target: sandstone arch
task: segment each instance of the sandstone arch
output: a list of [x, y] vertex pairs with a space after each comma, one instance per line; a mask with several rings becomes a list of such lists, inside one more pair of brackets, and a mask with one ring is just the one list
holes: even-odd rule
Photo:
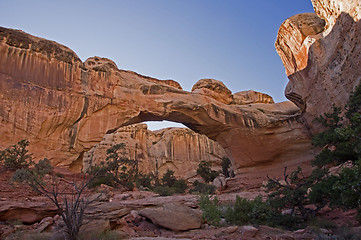
[[299, 109], [289, 102], [273, 104], [271, 99], [268, 95], [255, 92], [242, 92], [233, 95], [220, 81], [209, 79], [200, 80], [190, 92], [183, 91], [177, 82], [170, 80], [161, 81], [129, 71], [119, 70], [112, 60], [97, 57], [91, 58], [83, 63], [71, 50], [57, 43], [38, 38], [17, 30], [0, 28], [0, 84], [1, 99], [0, 114], [2, 125], [0, 131], [2, 148], [26, 137], [32, 143], [31, 148], [36, 157], [48, 157], [56, 165], [70, 166], [73, 162], [80, 163], [82, 154], [102, 139], [103, 135], [126, 125], [152, 120], [168, 120], [182, 123], [198, 133], [204, 134], [220, 143], [230, 156], [236, 168], [254, 166], [274, 161], [282, 162], [291, 158], [295, 161], [300, 160], [297, 154], [309, 148], [309, 136], [301, 121]]

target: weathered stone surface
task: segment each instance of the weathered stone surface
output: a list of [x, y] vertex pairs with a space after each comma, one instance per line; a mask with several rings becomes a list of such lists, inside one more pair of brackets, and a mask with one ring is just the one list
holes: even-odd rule
[[56, 215], [57, 211], [56, 207], [50, 206], [46, 203], [36, 202], [33, 203], [27, 202], [0, 201], [0, 221], [19, 221], [23, 223], [30, 224], [34, 224], [32, 223], [38, 222], [47, 217], [52, 217]]
[[84, 154], [84, 168], [86, 170], [90, 166], [106, 160], [106, 153], [107, 149], [116, 144], [125, 143], [125, 148], [121, 150], [122, 155], [130, 159], [137, 159], [139, 164], [139, 170], [145, 173], [157, 173], [161, 176], [169, 169], [174, 171], [176, 176], [187, 178], [195, 176], [197, 167], [201, 161], [207, 161], [212, 163], [212, 167], [220, 171], [222, 158], [227, 157], [225, 150], [216, 142], [203, 135], [195, 133], [194, 131], [184, 128], [169, 128], [153, 131], [148, 130], [146, 124], [136, 124], [119, 128], [116, 132], [105, 135], [102, 141]]
[[248, 90], [250, 91], [244, 91], [235, 93], [233, 96], [234, 105], [235, 104], [240, 105], [256, 103], [274, 103], [273, 98], [267, 94], [259, 92], [252, 90]]
[[360, 67], [361, 61], [361, 28], [360, 17], [361, 11], [360, 2], [356, 0], [347, 1], [345, 0], [313, 0], [314, 9], [318, 16], [314, 14], [303, 14], [297, 15], [286, 20], [280, 28], [276, 44], [276, 48], [285, 66], [289, 81], [285, 91], [286, 97], [300, 107], [303, 112], [302, 117], [305, 121], [306, 126], [313, 132], [320, 131], [320, 126], [312, 122], [316, 117], [326, 112], [331, 112], [333, 103], [337, 106], [343, 107], [346, 103], [352, 90], [360, 83], [361, 77], [361, 71]]
[[42, 232], [54, 223], [54, 221], [53, 217], [47, 217], [43, 219], [42, 219], [36, 229], [35, 232], [40, 233]]
[[[59, 44], [32, 36], [23, 32], [9, 29], [1, 28], [0, 33], [0, 149], [23, 139], [28, 139], [31, 143], [29, 149], [37, 159], [47, 157], [55, 165], [68, 167], [73, 171], [80, 171], [83, 166], [83, 154], [102, 140], [105, 134], [114, 132], [120, 127], [145, 121], [162, 120], [181, 122], [196, 132], [203, 134], [216, 141], [223, 147], [234, 164], [235, 171], [241, 167], [262, 166], [271, 162], [283, 164], [291, 159], [295, 162], [309, 160], [311, 155], [308, 131], [299, 117], [299, 109], [289, 102], [273, 104], [264, 104], [260, 103], [240, 105], [234, 103], [230, 94], [221, 82], [212, 80], [210, 86], [204, 85], [208, 80], [200, 81], [191, 93], [184, 91], [173, 81], [160, 81], [128, 71], [119, 70], [112, 61], [95, 57], [83, 63], [79, 59], [74, 52]], [[195, 93], [200, 89], [208, 89], [212, 94]], [[40, 46], [33, 50], [34, 45]]]
[[215, 189], [219, 191], [224, 190], [227, 186], [226, 179], [223, 175], [222, 173], [221, 175], [216, 177], [213, 181], [212, 184], [215, 188]]
[[110, 221], [120, 219], [132, 211], [128, 208], [120, 205], [115, 202], [96, 202], [91, 205], [85, 210], [85, 217], [86, 219], [95, 220], [108, 220]]
[[98, 236], [105, 232], [110, 230], [111, 228], [109, 220], [93, 220], [89, 222], [88, 223], [81, 226], [80, 231], [81, 232], [83, 237], [87, 239], [91, 239], [93, 237], [98, 235]]
[[192, 92], [201, 94], [205, 95], [225, 104], [229, 104], [233, 102], [233, 97], [232, 93], [223, 83], [223, 82], [213, 79], [202, 79], [197, 82], [197, 84], [196, 82], [192, 88]]
[[147, 208], [140, 211], [139, 214], [149, 219], [154, 223], [165, 228], [177, 231], [181, 231], [193, 229], [197, 229], [201, 227], [201, 215], [199, 211], [187, 207], [180, 204], [176, 204], [170, 203], [171, 204], [166, 204], [161, 207], [157, 208]]
[[250, 225], [246, 225], [241, 227], [240, 226], [240, 230], [242, 234], [242, 237], [247, 239], [248, 238], [252, 239], [253, 238], [256, 236], [257, 232], [259, 232], [259, 229], [256, 228]]
[[288, 76], [294, 73], [303, 69], [307, 66], [308, 50], [309, 47], [313, 42], [311, 37], [320, 33], [324, 30], [325, 21], [320, 18], [314, 13], [303, 13], [291, 17], [284, 21], [284, 22], [280, 27], [275, 45], [277, 51], [281, 58], [286, 69], [286, 73]]
[[359, 21], [361, 18], [361, 4], [359, 0], [311, 0], [315, 11], [318, 16], [323, 19], [326, 20], [327, 24], [326, 28], [332, 28], [335, 24], [337, 20], [337, 19], [342, 12], [347, 13], [353, 18], [355, 22]]

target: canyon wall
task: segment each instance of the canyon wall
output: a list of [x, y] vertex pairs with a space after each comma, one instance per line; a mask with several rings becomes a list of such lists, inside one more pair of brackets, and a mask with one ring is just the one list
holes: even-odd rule
[[121, 149], [121, 154], [130, 159], [136, 159], [139, 164], [139, 171], [146, 173], [157, 173], [161, 176], [169, 169], [174, 171], [176, 176], [181, 176], [184, 178], [190, 178], [195, 176], [197, 167], [201, 161], [211, 162], [213, 170], [221, 170], [222, 159], [228, 157], [223, 148], [216, 142], [210, 139], [204, 135], [198, 134], [191, 130], [186, 128], [167, 128], [155, 131], [148, 130], [146, 124], [136, 124], [120, 128], [112, 134], [106, 134], [101, 142], [95, 145], [94, 147], [84, 154], [83, 165], [84, 170], [93, 165], [98, 164], [102, 161], [106, 161], [106, 150], [115, 144], [124, 143], [125, 145], [124, 149]]
[[361, 13], [361, 3], [357, 0], [312, 0], [315, 12], [315, 14], [300, 14], [287, 19], [280, 28], [276, 44], [276, 48], [285, 66], [289, 81], [285, 91], [285, 96], [302, 109], [302, 116], [305, 121], [306, 126], [310, 129], [312, 133], [316, 133], [321, 129], [319, 124], [312, 122], [316, 117], [326, 112], [331, 112], [333, 104], [340, 107], [344, 106], [348, 99], [350, 94], [360, 82], [361, 78], [361, 68], [359, 67], [361, 63], [361, 25], [360, 21]]

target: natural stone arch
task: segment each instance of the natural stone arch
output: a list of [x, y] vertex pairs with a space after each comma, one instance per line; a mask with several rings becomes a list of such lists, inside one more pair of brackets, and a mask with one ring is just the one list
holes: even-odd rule
[[[59, 44], [32, 36], [20, 31], [1, 28], [0, 54], [1, 92], [0, 116], [3, 123], [0, 132], [2, 148], [26, 137], [31, 143], [30, 149], [37, 158], [47, 157], [56, 165], [69, 166], [80, 161], [83, 153], [100, 141], [105, 134], [127, 125], [148, 120], [166, 120], [180, 122], [196, 132], [203, 134], [216, 141], [226, 150], [236, 168], [255, 166], [292, 160], [300, 162], [308, 159], [311, 154], [308, 133], [301, 121], [299, 109], [290, 102], [273, 104], [271, 99], [268, 95], [252, 91], [233, 94], [219, 81], [211, 79], [204, 79], [195, 84], [191, 92], [183, 91], [177, 82], [170, 80], [159, 80], [129, 71], [119, 70], [112, 60], [97, 57], [91, 58], [83, 63], [71, 50]], [[20, 43], [21, 39], [25, 39], [27, 44]], [[34, 50], [31, 46], [38, 46]]]

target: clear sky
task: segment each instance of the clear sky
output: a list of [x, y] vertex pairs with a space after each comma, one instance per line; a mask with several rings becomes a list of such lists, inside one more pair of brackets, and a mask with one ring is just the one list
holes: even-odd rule
[[0, 0], [0, 26], [19, 29], [34, 35], [56, 41], [73, 49], [83, 61], [92, 56], [105, 57], [114, 60], [120, 69], [132, 70], [141, 74], [161, 79], [173, 79], [180, 83], [184, 90], [190, 90], [195, 82], [203, 78], [212, 78], [222, 81], [233, 93], [251, 89], [270, 94], [276, 102], [285, 101], [284, 91], [287, 81], [284, 68], [274, 46], [279, 27], [285, 19], [299, 13], [314, 12], [310, 0], [143, 0], [99, 0], [95, 1], [67, 0], [58, 1], [46, 0]]

